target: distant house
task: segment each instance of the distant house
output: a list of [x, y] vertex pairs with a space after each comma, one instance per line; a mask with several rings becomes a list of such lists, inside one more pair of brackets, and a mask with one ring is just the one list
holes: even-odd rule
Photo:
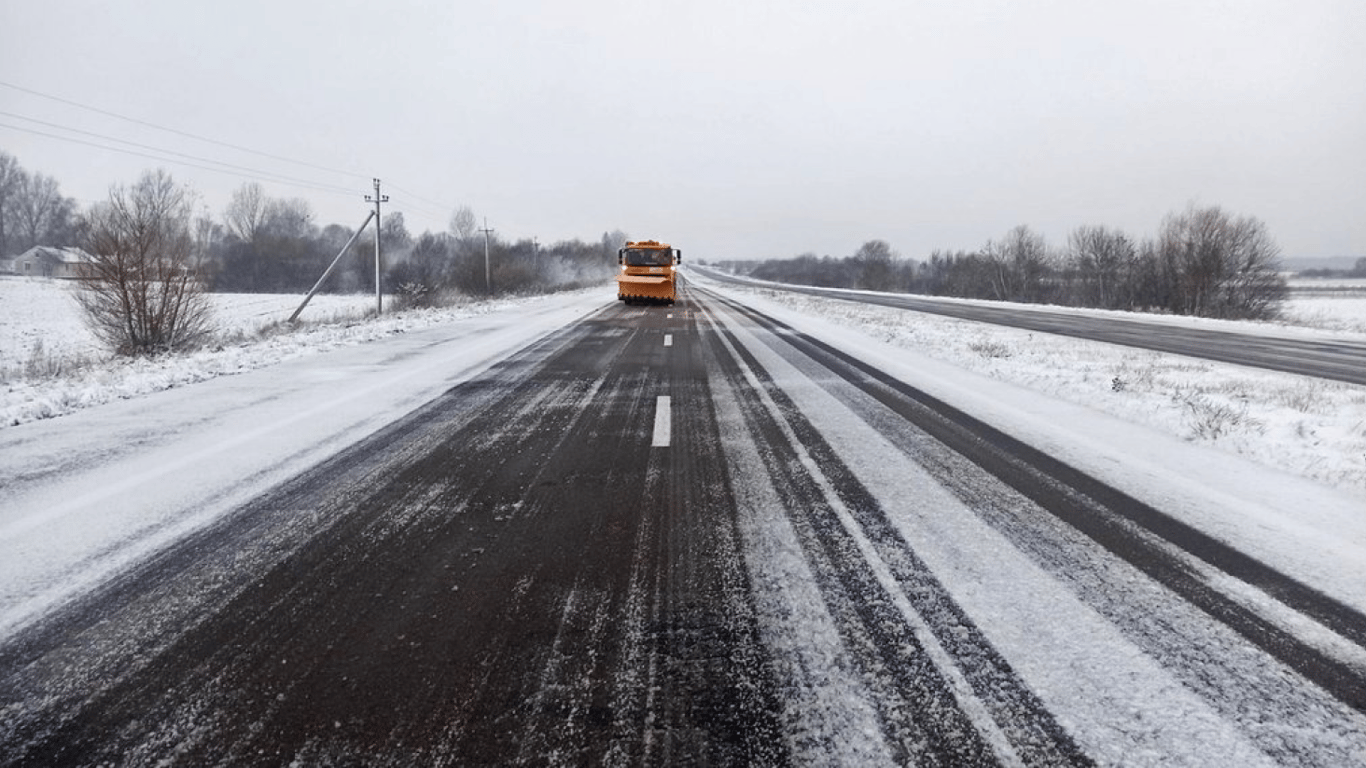
[[42, 277], [61, 279], [80, 279], [88, 274], [87, 265], [93, 260], [89, 254], [78, 248], [63, 248], [47, 246], [36, 246], [10, 260], [9, 271], [19, 276]]

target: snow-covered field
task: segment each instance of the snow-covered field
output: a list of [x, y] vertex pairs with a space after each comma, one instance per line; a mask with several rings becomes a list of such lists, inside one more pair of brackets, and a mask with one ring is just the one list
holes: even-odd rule
[[1366, 333], [1366, 279], [1348, 279], [1296, 280], [1291, 282], [1292, 293], [1286, 309], [1286, 323], [1313, 328], [1360, 333]]
[[216, 294], [212, 296], [219, 340], [207, 348], [186, 355], [156, 359], [118, 359], [98, 346], [71, 294], [72, 285], [61, 281], [18, 278], [0, 280], [0, 429], [221, 376], [240, 373], [331, 348], [364, 342], [492, 311], [508, 302], [471, 303], [440, 310], [390, 311], [386, 298], [386, 314], [378, 320], [370, 319], [375, 307], [374, 295], [318, 295], [312, 299], [293, 329], [285, 323], [303, 299], [299, 294]]

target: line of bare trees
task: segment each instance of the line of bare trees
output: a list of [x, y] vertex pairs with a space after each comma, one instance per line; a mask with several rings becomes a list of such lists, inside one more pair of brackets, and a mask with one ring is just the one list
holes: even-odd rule
[[446, 295], [479, 295], [517, 293], [538, 293], [577, 287], [607, 280], [613, 275], [617, 249], [626, 242], [626, 236], [618, 231], [604, 233], [599, 241], [566, 240], [544, 245], [527, 238], [512, 241], [490, 238], [486, 253], [484, 235], [460, 225], [458, 210], [450, 232], [438, 233], [424, 232], [387, 272], [388, 284], [409, 304], [422, 305], [438, 302]]
[[[385, 267], [383, 277], [387, 291], [397, 291], [409, 305], [436, 304], [453, 294], [474, 295], [539, 292], [610, 278], [617, 246], [603, 243], [625, 238], [606, 235], [604, 242], [563, 241], [540, 247], [532, 238], [509, 242], [495, 236], [489, 238], [486, 270], [485, 241], [473, 210], [463, 205], [452, 214], [448, 231], [410, 234], [401, 211], [385, 212], [379, 234]], [[206, 280], [215, 292], [300, 292], [308, 290], [356, 231], [341, 224], [316, 227], [307, 200], [268, 197], [259, 184], [247, 183], [235, 192], [224, 212], [222, 224], [202, 218], [198, 226], [204, 250]], [[340, 292], [373, 291], [374, 285], [373, 253], [375, 236], [372, 228], [360, 236], [325, 289]]]
[[58, 182], [52, 177], [40, 173], [26, 171], [14, 156], [0, 150], [0, 257], [7, 257], [21, 253], [36, 245], [73, 244], [80, 238], [76, 201], [61, 194]]
[[[0, 151], [0, 255], [19, 254], [34, 245], [81, 247], [87, 253], [77, 298], [95, 335], [121, 354], [148, 354], [196, 345], [212, 331], [207, 292], [303, 292], [309, 289], [356, 232], [342, 225], [316, 226], [308, 201], [298, 198], [270, 198], [259, 183], [246, 183], [236, 190], [218, 221], [201, 205], [198, 196], [163, 171], [147, 172], [134, 184], [111, 187], [109, 199], [80, 212], [72, 199], [61, 196], [54, 178], [26, 172], [11, 155]], [[455, 295], [534, 293], [609, 280], [614, 272], [616, 251], [627, 239], [619, 230], [604, 234], [599, 242], [563, 241], [544, 246], [529, 238], [509, 243], [495, 236], [485, 239], [470, 208], [463, 206], [452, 215], [449, 232], [410, 234], [401, 211], [387, 210], [378, 233], [372, 228], [360, 235], [325, 290], [339, 292], [374, 291], [374, 237], [379, 237], [385, 265], [385, 289], [410, 305], [439, 305]]]
[[1276, 316], [1288, 291], [1280, 269], [1280, 251], [1263, 222], [1255, 218], [1230, 214], [1218, 207], [1189, 205], [1185, 210], [1167, 215], [1156, 237], [1137, 241], [1121, 231], [1107, 226], [1080, 226], [1070, 234], [1065, 248], [1051, 249], [1042, 236], [1023, 225], [973, 251], [935, 251], [923, 262], [900, 259], [884, 240], [867, 241], [852, 257], [836, 258], [807, 254], [791, 259], [765, 261], [749, 270], [754, 277], [794, 283], [972, 298], [1179, 314], [1231, 319], [1264, 319]]

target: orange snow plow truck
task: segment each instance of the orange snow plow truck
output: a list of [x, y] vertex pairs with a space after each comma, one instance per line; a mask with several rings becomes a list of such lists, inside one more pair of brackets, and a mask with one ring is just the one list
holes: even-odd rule
[[645, 240], [626, 243], [619, 251], [618, 298], [629, 305], [639, 303], [663, 303], [672, 305], [676, 299], [677, 264], [681, 261], [681, 252], [667, 244], [651, 240]]

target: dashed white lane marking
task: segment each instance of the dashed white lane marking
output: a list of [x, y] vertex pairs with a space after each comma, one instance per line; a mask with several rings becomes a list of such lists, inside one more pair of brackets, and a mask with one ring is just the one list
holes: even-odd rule
[[671, 396], [657, 396], [652, 447], [669, 447], [671, 442]]
[[664, 334], [664, 346], [668, 347], [672, 346], [672, 334]]

